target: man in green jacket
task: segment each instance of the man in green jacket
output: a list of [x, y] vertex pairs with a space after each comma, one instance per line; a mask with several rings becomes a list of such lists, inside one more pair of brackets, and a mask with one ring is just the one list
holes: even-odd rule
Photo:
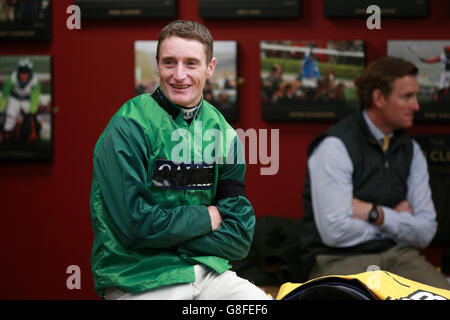
[[152, 95], [144, 94], [127, 101], [112, 118], [95, 146], [93, 179], [90, 200], [92, 224], [95, 237], [92, 254], [92, 270], [97, 293], [106, 299], [268, 299], [267, 295], [260, 289], [231, 271], [229, 261], [243, 259], [247, 254], [252, 240], [255, 221], [253, 209], [244, 192], [245, 161], [242, 161], [242, 146], [236, 133], [215, 108], [203, 99], [202, 92], [206, 79], [212, 76], [216, 63], [213, 53], [213, 40], [208, 30], [201, 24], [188, 21], [174, 21], [163, 29], [159, 37], [156, 57], [160, 84]]

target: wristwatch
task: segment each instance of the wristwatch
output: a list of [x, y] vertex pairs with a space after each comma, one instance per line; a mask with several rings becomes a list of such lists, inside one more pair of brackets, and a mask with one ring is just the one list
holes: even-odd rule
[[379, 216], [380, 215], [378, 210], [377, 209], [377, 205], [375, 204], [373, 204], [373, 206], [371, 210], [369, 211], [368, 218], [368, 222], [370, 223], [374, 223], [378, 220]]

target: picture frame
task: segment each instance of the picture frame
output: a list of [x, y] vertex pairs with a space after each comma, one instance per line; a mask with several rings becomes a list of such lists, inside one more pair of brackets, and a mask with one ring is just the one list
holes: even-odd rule
[[302, 0], [281, 0], [277, 1], [269, 0], [199, 0], [199, 17], [206, 19], [237, 19], [260, 18], [297, 18], [301, 17], [302, 5]]
[[427, 161], [430, 179], [429, 182], [436, 211], [438, 226], [436, 234], [432, 242], [450, 244], [450, 156], [450, 135], [446, 134], [415, 134], [411, 136], [420, 146]]
[[12, 56], [0, 56], [0, 160], [5, 161], [51, 161], [53, 157], [53, 119], [52, 96], [52, 57], [47, 55], [16, 55]]
[[384, 18], [426, 18], [429, 14], [429, 0], [378, 0], [375, 2], [372, 0], [323, 0], [323, 15], [328, 18], [364, 18], [368, 16], [367, 12], [367, 8], [372, 5], [376, 5], [380, 7], [381, 17]]
[[419, 70], [417, 78], [419, 83], [420, 89], [418, 100], [421, 109], [415, 115], [415, 122], [431, 122], [446, 123], [450, 122], [450, 40], [388, 40], [387, 45], [387, 55], [400, 58], [409, 61], [417, 66]]
[[163, 18], [168, 19], [175, 18], [177, 15], [177, 0], [135, 0], [131, 1], [115, 0], [75, 0], [75, 4], [80, 7], [82, 14], [81, 16], [83, 20], [90, 20], [97, 19], [102, 20], [125, 19]]
[[[217, 60], [217, 64], [213, 76], [207, 80], [203, 94], [205, 100], [209, 102], [220, 111], [227, 121], [232, 122], [237, 122], [239, 117], [238, 107], [239, 101], [238, 97], [239, 93], [238, 76], [238, 43], [235, 41], [225, 41], [214, 41], [214, 55]], [[156, 54], [157, 40], [145, 40], [143, 41], [135, 41], [134, 47], [135, 53], [135, 87], [136, 95], [147, 93], [152, 93], [158, 85], [159, 79], [156, 70]]]
[[51, 40], [52, 36], [51, 19], [51, 0], [0, 0], [0, 40]]
[[269, 121], [337, 121], [358, 107], [359, 103], [356, 92], [355, 81], [362, 71], [365, 65], [365, 42], [361, 40], [285, 40], [281, 41], [260, 41], [261, 59], [261, 80], [262, 114], [264, 120]]

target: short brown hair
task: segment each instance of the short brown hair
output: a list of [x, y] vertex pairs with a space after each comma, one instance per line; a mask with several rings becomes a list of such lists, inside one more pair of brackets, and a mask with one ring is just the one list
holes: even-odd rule
[[400, 58], [390, 57], [384, 57], [371, 63], [362, 73], [357, 82], [357, 87], [359, 92], [359, 96], [362, 108], [369, 108], [372, 101], [372, 94], [375, 89], [381, 90], [385, 97], [389, 96], [393, 88], [393, 84], [396, 79], [409, 75], [413, 76], [417, 76], [418, 72], [418, 68], [413, 64]]
[[175, 20], [163, 28], [160, 33], [158, 40], [156, 56], [157, 61], [159, 61], [159, 57], [160, 47], [161, 43], [166, 39], [173, 36], [192, 40], [196, 40], [200, 42], [204, 45], [207, 62], [208, 64], [213, 57], [213, 39], [208, 29], [203, 25], [199, 23], [193, 21], [183, 20]]

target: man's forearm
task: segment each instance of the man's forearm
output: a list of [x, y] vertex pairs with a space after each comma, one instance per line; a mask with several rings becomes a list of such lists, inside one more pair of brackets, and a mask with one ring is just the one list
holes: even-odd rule
[[[374, 204], [369, 202], [364, 201], [356, 198], [353, 198], [352, 204], [354, 217], [361, 220], [368, 221], [369, 219], [369, 213], [371, 210]], [[384, 221], [384, 214], [383, 210], [381, 206], [377, 205], [376, 209], [378, 212], [378, 218], [374, 223], [374, 225], [379, 226], [383, 225]]]
[[205, 235], [184, 242], [178, 245], [179, 252], [194, 256], [210, 255], [219, 256], [228, 260], [241, 260], [246, 256], [250, 247], [253, 235], [255, 220], [253, 210], [248, 200], [244, 197], [235, 197], [221, 200], [215, 208], [220, 212], [222, 219], [220, 227], [212, 231]]

